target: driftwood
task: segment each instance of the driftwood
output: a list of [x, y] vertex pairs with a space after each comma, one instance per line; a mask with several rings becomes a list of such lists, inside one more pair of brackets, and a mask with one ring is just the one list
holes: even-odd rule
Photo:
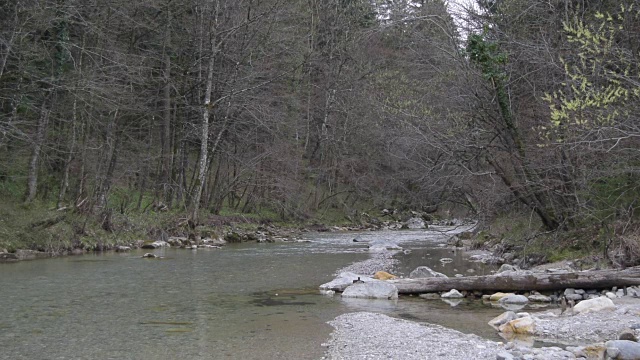
[[516, 273], [487, 276], [477, 276], [453, 278], [443, 278], [439, 277], [429, 278], [403, 279], [391, 280], [387, 282], [394, 284], [398, 289], [399, 294], [415, 294], [446, 291], [453, 289], [471, 291], [526, 291], [535, 290], [539, 291], [560, 290], [567, 288], [598, 289], [610, 288], [615, 286], [619, 287], [640, 285], [640, 267], [633, 267], [622, 270], [598, 270], [563, 273], [546, 273], [520, 274]]

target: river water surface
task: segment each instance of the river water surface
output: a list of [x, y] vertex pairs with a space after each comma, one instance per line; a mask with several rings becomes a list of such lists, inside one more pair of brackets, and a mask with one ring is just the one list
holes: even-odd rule
[[[355, 237], [362, 241], [391, 240], [412, 252], [396, 256], [402, 261], [395, 272], [406, 275], [416, 266], [426, 265], [448, 275], [463, 274], [471, 267], [476, 274], [490, 271], [481, 265], [466, 262], [465, 255], [438, 246], [450, 236], [445, 227], [437, 230], [307, 234], [304, 238], [312, 242], [229, 245], [220, 250], [197, 250], [169, 249], [156, 251], [164, 259], [141, 259], [142, 251], [121, 254], [111, 253], [0, 264], [0, 359], [320, 359], [324, 352], [323, 343], [328, 339], [332, 329], [326, 322], [345, 312], [372, 311], [408, 319], [435, 323], [495, 339], [495, 335], [486, 322], [503, 311], [471, 302], [464, 302], [454, 307], [440, 300], [425, 301], [416, 297], [403, 297], [398, 301], [344, 299], [319, 295], [318, 285], [331, 280], [337, 270], [351, 263], [369, 258], [365, 243], [351, 241]], [[453, 262], [443, 264], [438, 260], [448, 256]]]

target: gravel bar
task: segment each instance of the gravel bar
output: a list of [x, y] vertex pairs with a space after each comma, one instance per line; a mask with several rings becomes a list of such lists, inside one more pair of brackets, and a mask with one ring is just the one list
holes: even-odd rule
[[463, 333], [437, 325], [417, 323], [405, 320], [392, 318], [386, 315], [364, 312], [343, 314], [329, 323], [335, 328], [328, 343], [323, 345], [328, 347], [324, 359], [440, 359], [447, 360], [496, 359], [497, 354], [505, 349], [502, 344], [487, 340], [477, 336]]

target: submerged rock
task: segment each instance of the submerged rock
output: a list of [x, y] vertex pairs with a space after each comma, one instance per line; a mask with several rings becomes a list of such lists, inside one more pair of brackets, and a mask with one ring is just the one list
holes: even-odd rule
[[404, 223], [404, 226], [409, 229], [425, 229], [426, 227], [425, 221], [421, 218], [416, 217], [412, 218], [411, 218]]
[[504, 297], [511, 295], [516, 295], [512, 293], [508, 293], [498, 292], [491, 295], [490, 294], [489, 300], [492, 301], [498, 301]]
[[118, 245], [115, 249], [116, 252], [126, 252], [131, 250], [131, 247], [127, 246]]
[[394, 285], [382, 281], [374, 280], [373, 282], [361, 283], [356, 283], [347, 287], [342, 294], [342, 297], [349, 298], [359, 298], [382, 299], [390, 299], [388, 300], [398, 299], [398, 289]]

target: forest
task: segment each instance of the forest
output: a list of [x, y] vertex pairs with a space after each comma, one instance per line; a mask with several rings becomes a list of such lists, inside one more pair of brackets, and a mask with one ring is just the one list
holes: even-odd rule
[[477, 219], [481, 229], [504, 230], [529, 245], [554, 246], [570, 255], [588, 249], [616, 261], [638, 262], [640, 255], [640, 222], [636, 210], [640, 196], [640, 7], [632, 0], [197, 0], [88, 1], [68, 0], [3, 0], [0, 11], [0, 248], [49, 246], [60, 238], [66, 242], [143, 230], [151, 235], [151, 221], [167, 232], [178, 223], [195, 230], [212, 215], [235, 215], [273, 221], [363, 222], [365, 213], [377, 216], [381, 209], [398, 209]]

